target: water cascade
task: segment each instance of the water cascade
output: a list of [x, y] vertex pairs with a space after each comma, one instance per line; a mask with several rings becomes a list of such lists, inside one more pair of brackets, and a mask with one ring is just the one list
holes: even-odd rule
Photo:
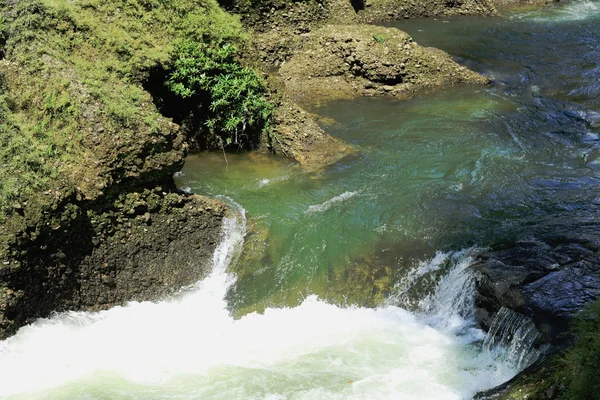
[[[225, 294], [236, 278], [226, 272], [227, 265], [236, 259], [242, 244], [245, 230], [245, 214], [242, 208], [229, 201], [237, 216], [227, 218], [224, 225], [223, 240], [215, 251], [213, 271], [207, 278], [173, 298], [157, 303], [133, 303], [98, 313], [62, 313], [51, 319], [42, 320], [20, 330], [18, 334], [0, 344], [0, 397], [8, 399], [75, 399], [85, 392], [85, 399], [129, 399], [136, 398], [159, 399], [221, 398], [268, 399], [358, 399], [369, 398], [460, 399], [470, 397], [479, 390], [499, 384], [512, 376], [518, 369], [509, 358], [496, 359], [490, 351], [480, 349], [484, 334], [465, 317], [472, 297], [472, 280], [466, 268], [470, 259], [467, 254], [461, 254], [426, 302], [428, 311], [414, 314], [392, 305], [371, 309], [355, 307], [339, 307], [310, 296], [299, 307], [268, 309], [262, 314], [253, 313], [236, 320], [228, 313]], [[448, 304], [462, 303], [458, 312], [449, 311]]]
[[354, 146], [356, 153], [323, 170], [307, 172], [285, 160], [248, 153], [231, 154], [226, 165], [222, 153], [191, 155], [175, 183], [189, 192], [221, 197], [232, 212], [225, 221], [222, 241], [215, 252], [211, 275], [171, 297], [157, 302], [134, 302], [99, 313], [64, 312], [21, 328], [17, 334], [0, 343], [0, 399], [173, 400], [415, 399], [458, 400], [503, 383], [536, 359], [543, 350], [536, 348], [537, 332], [530, 321], [506, 309], [499, 311], [487, 335], [474, 324], [474, 279], [470, 266], [478, 248], [551, 234], [574, 232], [596, 234], [600, 175], [599, 100], [600, 18], [598, 1], [576, 1], [532, 11], [520, 11], [503, 18], [456, 18], [395, 22], [421, 45], [440, 47], [474, 70], [490, 76], [497, 83], [489, 86], [455, 86], [402, 101], [367, 98], [320, 104], [315, 111], [325, 117], [328, 132]]
[[515, 365], [521, 370], [532, 364], [542, 355], [544, 350], [543, 346], [539, 348], [536, 346], [541, 334], [537, 329], [532, 320], [525, 316], [504, 307], [502, 307], [495, 316], [492, 322], [484, 341], [484, 347], [490, 351], [494, 352], [497, 357], [503, 358], [508, 362]]

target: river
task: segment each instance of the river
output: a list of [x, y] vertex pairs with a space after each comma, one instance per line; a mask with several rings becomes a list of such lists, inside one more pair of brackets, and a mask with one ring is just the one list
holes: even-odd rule
[[210, 277], [164, 301], [136, 303], [97, 313], [68, 312], [33, 323], [0, 344], [0, 399], [464, 399], [508, 380], [536, 356], [532, 353], [484, 346], [485, 334], [474, 325], [473, 279], [467, 266], [478, 249], [516, 240], [560, 235], [572, 230], [594, 234], [598, 222], [600, 163], [600, 2], [576, 1], [533, 10], [508, 12], [503, 18], [454, 18], [402, 21], [392, 24], [412, 35], [417, 43], [441, 48], [469, 67], [493, 79], [493, 86], [454, 86], [422, 94], [405, 101], [369, 98], [313, 106], [327, 132], [355, 146], [356, 152], [322, 171], [307, 172], [285, 159], [249, 153], [232, 154], [208, 153], [190, 156], [176, 181], [183, 190], [220, 197], [230, 208]]

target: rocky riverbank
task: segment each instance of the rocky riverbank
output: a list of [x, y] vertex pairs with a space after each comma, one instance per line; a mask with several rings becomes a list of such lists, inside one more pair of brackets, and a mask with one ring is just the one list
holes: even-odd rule
[[55, 212], [51, 219], [42, 221], [27, 237], [24, 231], [14, 244], [8, 257], [4, 257], [0, 275], [0, 338], [12, 334], [21, 326], [55, 311], [105, 309], [131, 301], [155, 300], [203, 278], [210, 270], [213, 252], [221, 237], [221, 223], [226, 207], [220, 202], [195, 195], [189, 196], [161, 187], [119, 194], [115, 198], [86, 203], [69, 202]]
[[[218, 202], [177, 192], [171, 176], [182, 167], [189, 146], [199, 144], [197, 135], [214, 134], [203, 119], [211, 107], [199, 97], [175, 97], [164, 90], [173, 67], [173, 55], [184, 40], [193, 37], [208, 43], [231, 43], [241, 50], [235, 54], [240, 63], [266, 71], [264, 93], [273, 108], [269, 128], [261, 132], [258, 148], [295, 159], [308, 170], [321, 168], [352, 152], [351, 147], [326, 134], [296, 100], [324, 92], [403, 96], [422, 88], [460, 82], [486, 83], [486, 79], [456, 64], [445, 52], [422, 48], [399, 30], [359, 24], [384, 18], [364, 16], [367, 8], [378, 9], [378, 5], [341, 0], [324, 3], [316, 1], [221, 4], [239, 15], [243, 23], [210, 0], [202, 4], [181, 0], [176, 12], [166, 12], [162, 5], [98, 2], [65, 4], [52, 0], [30, 0], [0, 3], [5, 18], [0, 22], [1, 76], [0, 110], [2, 117], [3, 163], [0, 242], [0, 337], [5, 337], [26, 323], [55, 311], [105, 308], [131, 300], [152, 300], [202, 278], [218, 237], [225, 206]], [[434, 15], [461, 13], [494, 15], [493, 6], [442, 4]], [[410, 16], [431, 14], [411, 10]], [[412, 10], [425, 7], [414, 2]], [[326, 64], [309, 65], [316, 59]], [[313, 67], [323, 68], [321, 77]], [[324, 57], [314, 57], [322, 48]]]
[[[29, 0], [16, 3], [0, 3], [3, 17], [1, 21], [0, 126], [2, 168], [0, 185], [0, 338], [11, 335], [20, 327], [54, 311], [103, 309], [132, 300], [154, 300], [202, 278], [210, 265], [214, 248], [220, 237], [222, 219], [227, 208], [220, 202], [179, 192], [173, 182], [173, 174], [181, 169], [187, 153], [189, 138], [178, 125], [160, 112], [151, 94], [143, 88], [152, 70], [170, 51], [176, 32], [165, 30], [164, 24], [182, 24], [181, 16], [171, 16], [172, 20], [152, 19], [152, 23], [141, 23], [142, 18], [163, 12], [159, 9], [127, 9], [124, 4], [91, 3], [85, 5]], [[211, 18], [217, 18], [221, 11], [212, 11]], [[233, 18], [231, 30], [237, 29]]]
[[[478, 399], [553, 399], [564, 398], [566, 389], [574, 380], [572, 375], [590, 373], [579, 361], [573, 363], [571, 371], [565, 369], [569, 359], [575, 357], [570, 350], [575, 340], [580, 349], [575, 352], [577, 357], [586, 358], [586, 353], [595, 351], [592, 342], [597, 332], [583, 330], [573, 333], [571, 329], [583, 311], [600, 297], [600, 243], [597, 238], [586, 236], [553, 237], [538, 241], [518, 242], [511, 246], [481, 254], [473, 265], [478, 277], [477, 286], [478, 296], [476, 300], [479, 323], [488, 330], [501, 309], [508, 309], [527, 320], [533, 322], [539, 333], [539, 338], [535, 346], [545, 345], [544, 354], [540, 360], [522, 372], [509, 382], [497, 388], [481, 394]], [[589, 334], [588, 342], [580, 343], [581, 338]], [[587, 315], [593, 321], [598, 319], [597, 315]], [[588, 387], [591, 383], [583, 382], [583, 386]]]

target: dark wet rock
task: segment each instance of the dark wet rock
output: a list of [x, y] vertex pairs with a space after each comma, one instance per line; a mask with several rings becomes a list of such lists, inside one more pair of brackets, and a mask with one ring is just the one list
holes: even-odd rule
[[588, 112], [586, 116], [586, 121], [593, 127], [600, 127], [600, 112]]
[[67, 202], [63, 209], [55, 209], [54, 216], [61, 216], [61, 222], [42, 226], [36, 233], [21, 238], [0, 266], [0, 339], [13, 334], [18, 328], [39, 318], [47, 317], [53, 312], [72, 310], [102, 310], [131, 301], [157, 300], [203, 278], [210, 269], [214, 249], [220, 240], [221, 224], [225, 211], [225, 205], [218, 201], [195, 195], [189, 195], [160, 187], [115, 195], [90, 203]]
[[567, 330], [568, 322], [586, 305], [600, 296], [600, 258], [596, 239], [564, 237], [541, 241], [519, 242], [510, 247], [481, 254], [476, 260], [473, 266], [479, 274], [477, 288], [478, 292], [477, 305], [481, 310], [477, 313], [484, 328], [489, 326], [490, 316], [499, 311], [501, 307], [505, 307], [531, 318], [544, 337], [545, 341], [558, 345], [565, 339], [560, 335]]

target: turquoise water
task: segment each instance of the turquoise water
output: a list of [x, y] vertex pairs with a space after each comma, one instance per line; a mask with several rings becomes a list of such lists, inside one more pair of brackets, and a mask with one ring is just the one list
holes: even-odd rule
[[478, 248], [520, 239], [558, 237], [572, 231], [595, 235], [600, 195], [598, 188], [600, 112], [600, 2], [579, 1], [534, 11], [513, 13], [504, 18], [468, 18], [398, 22], [420, 44], [441, 47], [463, 63], [495, 80], [492, 86], [452, 86], [405, 101], [373, 98], [334, 102], [314, 108], [327, 132], [355, 146], [357, 152], [320, 171], [306, 172], [291, 161], [269, 155], [231, 154], [205, 153], [190, 156], [176, 180], [181, 189], [219, 197], [231, 208], [209, 277], [172, 298], [157, 303], [134, 303], [99, 313], [67, 313], [36, 322], [0, 344], [0, 398], [19, 399], [464, 399], [509, 379], [523, 367], [507, 349], [485, 350], [481, 344], [485, 335], [473, 323], [473, 280], [467, 267]]

